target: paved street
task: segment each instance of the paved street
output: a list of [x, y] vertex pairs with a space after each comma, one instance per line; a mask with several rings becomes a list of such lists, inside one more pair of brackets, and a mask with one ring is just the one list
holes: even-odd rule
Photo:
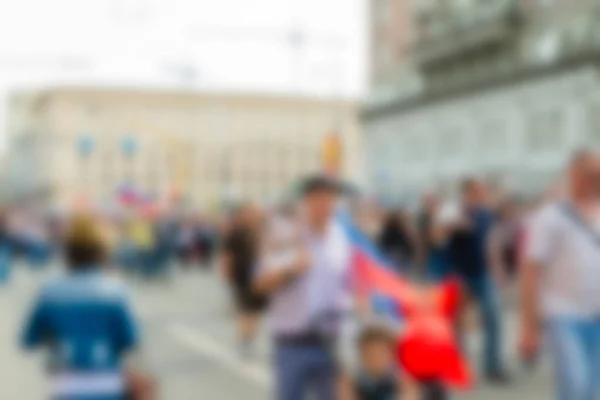
[[[254, 361], [246, 362], [237, 357], [230, 312], [225, 291], [214, 275], [194, 271], [178, 274], [169, 282], [146, 283], [132, 282], [135, 302], [143, 322], [145, 345], [143, 352], [144, 364], [160, 378], [162, 399], [185, 400], [207, 399], [222, 400], [237, 399], [254, 400], [269, 398], [270, 376], [268, 365], [269, 353], [266, 335], [262, 332]], [[38, 355], [23, 355], [16, 347], [17, 334], [24, 309], [30, 301], [36, 287], [46, 274], [36, 274], [20, 269], [8, 287], [0, 289], [0, 314], [3, 318], [0, 327], [0, 382], [0, 399], [15, 400], [43, 400], [44, 380], [40, 370], [41, 361]], [[551, 383], [549, 372], [543, 367], [534, 375], [519, 370], [515, 363], [516, 358], [509, 352], [507, 356], [511, 362], [516, 380], [515, 385], [509, 389], [497, 390], [487, 387], [481, 387], [469, 395], [455, 395], [456, 399], [513, 400], [551, 399], [549, 390]], [[506, 325], [507, 331], [514, 332], [515, 318], [509, 314]], [[509, 348], [514, 348], [515, 337], [508, 334]], [[477, 348], [477, 338], [470, 338], [470, 347]]]

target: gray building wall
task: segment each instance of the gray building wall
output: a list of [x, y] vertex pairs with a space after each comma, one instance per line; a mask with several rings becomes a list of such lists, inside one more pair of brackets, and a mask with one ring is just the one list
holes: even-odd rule
[[372, 191], [384, 197], [410, 197], [431, 189], [454, 184], [465, 175], [508, 176], [517, 190], [524, 192], [540, 191], [550, 182], [558, 178], [558, 173], [565, 159], [575, 148], [598, 144], [600, 140], [600, 82], [595, 66], [587, 66], [531, 80], [446, 100], [404, 111], [393, 112], [365, 121], [365, 140], [368, 181]]
[[415, 197], [424, 191], [454, 187], [462, 177], [475, 174], [490, 177], [507, 177], [512, 187], [521, 192], [538, 193], [557, 178], [565, 159], [577, 147], [596, 145], [600, 140], [600, 79], [600, 1], [596, 0], [480, 0], [464, 1], [446, 0], [442, 1], [414, 2], [415, 34], [409, 65], [394, 75], [406, 77], [403, 81], [394, 80], [380, 81], [374, 85], [363, 109], [362, 117], [369, 189], [384, 198], [398, 200]]

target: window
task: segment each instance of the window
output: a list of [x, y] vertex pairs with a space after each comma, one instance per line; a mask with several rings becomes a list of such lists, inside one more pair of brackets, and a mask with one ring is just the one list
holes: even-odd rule
[[456, 0], [456, 5], [458, 8], [467, 9], [467, 10], [472, 7], [474, 6], [474, 4], [473, 0]]
[[490, 117], [482, 123], [478, 132], [477, 133], [477, 148], [480, 157], [485, 157], [490, 154], [496, 154], [503, 153], [508, 145], [509, 145], [508, 140], [507, 120], [499, 115], [495, 117]]
[[373, 3], [374, 5], [374, 9], [373, 11], [375, 20], [377, 25], [386, 25], [389, 19], [391, 10], [390, 9], [390, 0], [377, 0]]
[[460, 156], [460, 154], [464, 146], [464, 136], [462, 131], [456, 128], [452, 128], [454, 129], [441, 130], [439, 135], [436, 137], [437, 151], [438, 155], [443, 159], [454, 159]]
[[555, 1], [556, 0], [537, 0], [539, 5], [544, 7], [554, 5]]
[[395, 136], [393, 130], [388, 130], [382, 138], [383, 139], [378, 150], [378, 154], [375, 154], [376, 157], [381, 157], [382, 161], [388, 166], [392, 165], [396, 162], [396, 158], [398, 155], [397, 151], [398, 141], [396, 134]]
[[546, 110], [535, 112], [529, 119], [529, 127], [526, 139], [526, 143], [527, 149], [533, 152], [544, 152], [551, 151], [560, 147], [562, 143], [563, 125], [562, 113], [557, 110]]
[[538, 40], [535, 51], [537, 55], [538, 60], [545, 63], [553, 62], [558, 56], [562, 46], [561, 39], [559, 32], [552, 30], [543, 34]]
[[382, 39], [376, 46], [376, 53], [377, 65], [379, 69], [385, 70], [390, 67], [392, 61], [392, 57], [390, 49], [388, 45], [387, 41]]
[[587, 111], [587, 121], [588, 119], [587, 128], [587, 140], [593, 144], [600, 144], [600, 101], [596, 100], [589, 105]]
[[409, 134], [405, 137], [401, 145], [402, 145], [401, 153], [403, 157], [403, 161], [410, 163], [417, 163], [422, 161], [427, 158], [427, 138], [419, 132]]

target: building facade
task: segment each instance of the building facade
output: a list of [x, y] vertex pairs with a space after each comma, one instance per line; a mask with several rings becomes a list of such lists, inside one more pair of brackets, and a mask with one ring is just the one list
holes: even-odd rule
[[403, 70], [409, 59], [410, 48], [413, 40], [414, 30], [413, 8], [410, 0], [372, 0], [370, 10], [370, 28], [371, 52], [370, 57], [371, 61], [371, 83], [375, 85], [393, 80], [397, 74]]
[[[362, 112], [365, 134], [367, 172], [374, 191], [384, 197], [415, 196], [424, 191], [455, 184], [462, 177], [473, 174], [508, 177], [516, 191], [537, 193], [556, 179], [565, 159], [574, 149], [600, 143], [600, 81], [598, 73], [600, 58], [600, 3], [595, 0], [469, 0], [448, 0], [435, 2], [413, 2], [416, 25], [407, 74], [418, 84], [400, 86], [385, 80], [373, 87], [373, 93]], [[387, 97], [377, 96], [382, 86], [387, 88]]]
[[308, 98], [128, 90], [122, 89], [60, 88], [39, 92], [15, 93], [10, 103], [9, 120], [9, 161], [17, 182], [27, 186], [43, 186], [51, 189], [55, 202], [66, 203], [81, 195], [100, 201], [111, 200], [120, 186], [126, 184], [152, 196], [159, 197], [174, 190], [193, 203], [208, 206], [218, 203], [224, 196], [261, 201], [279, 194], [296, 178], [322, 167], [322, 141], [334, 129], [338, 132], [344, 147], [341, 169], [344, 175], [352, 176], [357, 169], [358, 135], [357, 105], [352, 102]]

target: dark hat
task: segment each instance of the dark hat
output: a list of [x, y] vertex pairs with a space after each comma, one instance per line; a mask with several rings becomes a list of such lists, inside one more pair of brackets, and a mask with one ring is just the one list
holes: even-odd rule
[[302, 197], [315, 192], [322, 192], [324, 191], [337, 193], [341, 193], [345, 191], [345, 188], [342, 182], [330, 176], [322, 174], [316, 174], [306, 177], [300, 184], [299, 189], [299, 193]]

